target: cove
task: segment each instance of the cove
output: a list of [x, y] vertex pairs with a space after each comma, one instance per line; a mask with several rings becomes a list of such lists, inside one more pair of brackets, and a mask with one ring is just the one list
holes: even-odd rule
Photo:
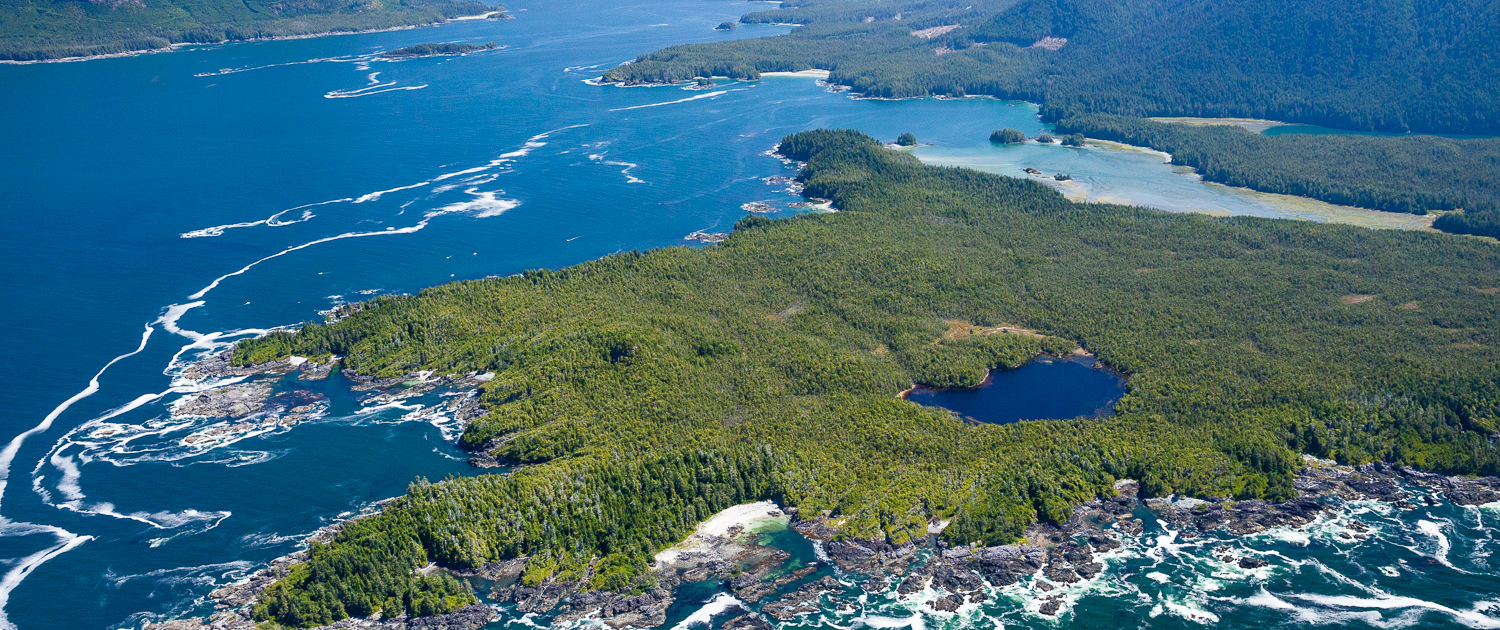
[[1125, 392], [1125, 378], [1118, 373], [1096, 365], [1091, 356], [1050, 357], [1041, 356], [1017, 368], [992, 370], [986, 380], [977, 387], [960, 389], [938, 389], [919, 386], [906, 395], [906, 399], [918, 404], [943, 408], [973, 421], [996, 424], [1042, 419], [1096, 418], [1111, 415], [1114, 405]]

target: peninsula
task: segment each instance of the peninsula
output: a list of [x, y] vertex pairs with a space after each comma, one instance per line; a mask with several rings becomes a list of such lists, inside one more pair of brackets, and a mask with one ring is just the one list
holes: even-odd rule
[[[1500, 251], [1486, 241], [1292, 221], [1176, 215], [1139, 208], [1072, 203], [1037, 182], [927, 165], [854, 131], [814, 131], [786, 137], [779, 154], [803, 162], [804, 195], [831, 199], [840, 212], [776, 220], [749, 216], [718, 246], [619, 254], [569, 268], [439, 286], [410, 297], [380, 297], [340, 321], [242, 342], [232, 360], [248, 366], [296, 356], [340, 356], [350, 373], [397, 383], [415, 373], [487, 374], [478, 399], [483, 409], [462, 434], [463, 446], [514, 471], [416, 484], [378, 514], [349, 524], [260, 592], [249, 615], [304, 628], [353, 617], [441, 614], [462, 609], [475, 599], [459, 576], [514, 569], [529, 593], [599, 592], [598, 602], [653, 593], [663, 577], [651, 556], [687, 537], [699, 523], [730, 506], [771, 500], [835, 538], [878, 550], [938, 534], [950, 546], [1012, 545], [1035, 527], [1069, 522], [1077, 505], [1115, 498], [1128, 478], [1139, 497], [1193, 496], [1232, 506], [1234, 499], [1290, 503], [1276, 517], [1228, 511], [1201, 527], [1309, 517], [1304, 454], [1353, 465], [1377, 462], [1446, 473], [1496, 475], [1500, 457], [1489, 441], [1500, 424], [1500, 307], [1494, 275]], [[1067, 353], [1080, 345], [1129, 377], [1129, 391], [1109, 418], [978, 426], [895, 397], [913, 384], [978, 383], [988, 368], [1018, 364], [1039, 352]], [[1039, 335], [954, 335], [975, 328], [1035, 330]]]

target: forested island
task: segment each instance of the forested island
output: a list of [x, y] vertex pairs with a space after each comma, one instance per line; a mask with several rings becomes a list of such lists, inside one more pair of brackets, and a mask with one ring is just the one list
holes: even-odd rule
[[[430, 562], [456, 571], [526, 557], [522, 583], [543, 588], [585, 580], [586, 587], [627, 594], [652, 589], [649, 555], [684, 538], [698, 522], [731, 505], [770, 499], [801, 515], [831, 514], [839, 538], [897, 544], [927, 535], [930, 522], [952, 521], [940, 536], [950, 543], [1011, 543], [1030, 523], [1067, 520], [1075, 504], [1114, 494], [1118, 479], [1138, 479], [1141, 494], [1289, 500], [1302, 452], [1349, 463], [1392, 462], [1448, 473], [1496, 474], [1500, 455], [1491, 438], [1500, 427], [1500, 248], [1480, 240], [1293, 221], [1172, 214], [1140, 208], [1072, 203], [1038, 182], [923, 164], [855, 131], [813, 131], [787, 137], [778, 152], [807, 164], [799, 177], [806, 195], [830, 199], [841, 212], [780, 219], [746, 217], [721, 245], [618, 254], [570, 268], [442, 285], [414, 296], [378, 298], [342, 319], [240, 343], [232, 360], [244, 366], [292, 356], [341, 356], [351, 373], [399, 379], [418, 371], [491, 375], [480, 396], [485, 410], [461, 435], [464, 448], [516, 467], [512, 473], [418, 482], [376, 516], [350, 523], [260, 596], [256, 618], [304, 628], [351, 616], [440, 613], [473, 601], [466, 585], [441, 573], [414, 571]], [[978, 426], [895, 397], [913, 384], [973, 385], [992, 367], [1015, 365], [1040, 352], [1066, 352], [1080, 346], [1129, 376], [1129, 391], [1109, 418]], [[973, 334], [1004, 325], [1038, 334]]]
[[67, 0], [0, 0], [0, 59], [26, 61], [81, 57], [163, 49], [175, 44], [199, 44], [328, 33], [364, 31], [431, 24], [455, 18], [481, 15], [502, 9], [477, 0], [400, 0], [396, 2], [357, 3], [317, 0], [290, 3], [268, 0], [207, 0], [199, 3], [180, 0], [150, 0], [143, 2], [75, 2]]
[[480, 51], [495, 50], [498, 46], [493, 41], [482, 44], [454, 43], [429, 43], [416, 45], [395, 49], [381, 53], [381, 57], [397, 59], [432, 56], [446, 56], [461, 55]]

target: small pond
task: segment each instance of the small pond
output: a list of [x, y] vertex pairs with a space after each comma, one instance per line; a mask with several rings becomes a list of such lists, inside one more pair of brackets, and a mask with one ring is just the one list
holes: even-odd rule
[[978, 387], [965, 389], [937, 389], [918, 386], [905, 397], [921, 405], [945, 408], [965, 418], [980, 422], [1002, 424], [1025, 420], [1108, 416], [1125, 391], [1125, 377], [1104, 367], [1095, 367], [1095, 358], [1088, 356], [1049, 357], [1041, 356], [1017, 368], [992, 370], [986, 380]]

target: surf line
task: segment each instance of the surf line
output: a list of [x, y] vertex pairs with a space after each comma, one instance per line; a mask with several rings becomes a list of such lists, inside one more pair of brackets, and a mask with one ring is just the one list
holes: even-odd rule
[[[15, 628], [4, 612], [10, 593], [37, 568], [49, 560], [94, 538], [90, 536], [75, 534], [57, 526], [13, 522], [0, 515], [0, 535], [25, 535], [39, 533], [50, 533], [56, 541], [54, 545], [20, 559], [0, 580], [0, 628], [11, 630]], [[30, 437], [47, 431], [58, 417], [74, 404], [92, 395], [100, 389], [100, 377], [114, 364], [144, 350], [154, 330], [154, 326], [147, 324], [144, 329], [137, 347], [133, 350], [113, 358], [92, 377], [86, 387], [57, 406], [37, 425], [13, 438], [0, 453], [0, 503], [3, 499], [14, 459], [25, 441]]]
[[648, 108], [657, 107], [693, 101], [701, 99], [717, 97], [732, 92], [743, 91], [751, 88], [737, 88], [705, 93], [671, 101], [616, 108], [608, 110], [610, 112], [615, 112]]
[[[48, 431], [59, 417], [75, 404], [99, 392], [101, 378], [116, 364], [145, 350], [158, 325], [171, 334], [187, 338], [190, 342], [174, 354], [168, 369], [187, 351], [194, 348], [212, 349], [221, 340], [265, 331], [252, 329], [204, 334], [180, 328], [176, 323], [187, 312], [204, 304], [203, 298], [229, 278], [244, 274], [263, 262], [323, 243], [352, 238], [415, 233], [425, 228], [433, 218], [448, 214], [477, 211], [480, 216], [495, 216], [517, 205], [518, 201], [498, 199], [495, 192], [481, 192], [470, 188], [469, 193], [477, 198], [473, 201], [448, 205], [426, 213], [416, 224], [399, 228], [391, 227], [380, 231], [348, 232], [318, 239], [284, 249], [216, 278], [203, 288], [189, 296], [190, 303], [169, 305], [158, 318], [144, 325], [137, 348], [115, 357], [98, 370], [85, 387], [58, 405], [37, 425], [13, 438], [0, 453], [0, 502], [4, 496], [15, 457], [28, 438]], [[56, 526], [13, 522], [0, 515], [0, 535], [52, 534], [57, 541], [54, 545], [18, 560], [0, 581], [0, 629], [14, 629], [4, 614], [9, 594], [39, 566], [93, 538], [86, 535], [78, 535]], [[490, 163], [489, 168], [514, 160], [545, 144], [540, 141], [555, 133], [588, 125], [577, 123], [532, 136], [520, 149], [502, 155]], [[349, 202], [354, 198], [343, 198], [286, 210], [259, 221], [200, 229], [204, 236], [221, 234], [223, 230], [249, 226], [287, 224], [278, 218], [289, 211], [322, 204]], [[100, 417], [112, 418], [179, 391], [176, 386], [164, 392], [144, 394]], [[61, 461], [51, 461], [68, 439], [65, 435], [33, 472], [34, 489], [46, 493], [36, 481], [43, 463], [52, 463], [75, 486], [80, 475], [69, 476]], [[142, 521], [141, 514], [121, 514], [111, 509], [92, 513]], [[164, 524], [149, 518], [143, 521], [159, 528]], [[93, 423], [96, 418], [74, 429]], [[66, 491], [70, 499], [78, 499]]]
[[[316, 217], [308, 208], [330, 204], [356, 201], [351, 197], [307, 204], [283, 210], [261, 220], [213, 226], [179, 234], [180, 238], [198, 238], [222, 236], [226, 230], [264, 225], [271, 227], [280, 227], [303, 222]], [[303, 210], [301, 218], [283, 222], [279, 217], [296, 210]], [[380, 193], [373, 193], [377, 199]]]
[[[390, 82], [356, 90], [347, 91], [337, 90], [325, 93], [324, 97], [329, 99], [342, 98], [354, 98], [379, 94], [396, 91], [420, 90], [428, 87], [428, 84], [424, 84], [415, 86], [396, 86], [395, 82]], [[376, 88], [386, 88], [384, 89], [374, 89]]]
[[288, 62], [249, 67], [233, 68], [224, 68], [216, 71], [196, 73], [194, 77], [209, 77], [240, 73], [270, 68], [330, 62], [366, 62], [376, 58], [375, 54], [362, 55], [346, 57], [334, 57], [318, 58], [302, 61]]
[[[56, 407], [36, 426], [12, 439], [0, 454], [0, 499], [6, 489], [14, 458], [28, 437], [48, 431], [56, 419], [72, 405], [95, 394], [100, 389], [100, 379], [115, 363], [144, 351], [157, 324], [175, 327], [175, 320], [188, 310], [205, 304], [200, 299], [215, 288], [225, 279], [242, 274], [262, 262], [315, 245], [342, 239], [393, 234], [410, 234], [424, 229], [434, 214], [430, 213], [415, 225], [374, 232], [353, 232], [327, 237], [285, 249], [218, 278], [190, 297], [196, 302], [185, 305], [172, 305], [162, 316], [145, 326], [136, 350], [115, 357], [97, 372], [86, 387]], [[54, 526], [10, 522], [0, 516], [1, 534], [51, 533], [57, 541], [55, 545], [21, 559], [0, 581], [0, 628], [11, 630], [16, 627], [6, 619], [4, 608], [10, 593], [39, 566], [91, 539]], [[112, 510], [91, 513], [146, 522], [161, 529], [161, 524], [133, 515], [120, 514]], [[134, 408], [156, 398], [150, 394], [138, 398], [125, 407]], [[196, 345], [206, 336], [193, 333], [186, 336]], [[76, 485], [78, 479], [75, 475], [69, 482]]]

